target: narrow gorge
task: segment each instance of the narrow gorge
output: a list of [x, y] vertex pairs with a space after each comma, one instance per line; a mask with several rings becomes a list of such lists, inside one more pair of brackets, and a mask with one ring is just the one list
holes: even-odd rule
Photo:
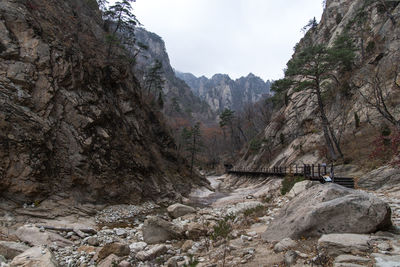
[[[0, 267], [154, 267], [302, 266], [353, 267], [365, 266], [400, 267], [400, 136], [399, 132], [400, 104], [400, 2], [391, 0], [325, 0], [321, 20], [313, 19], [303, 29], [304, 35], [295, 46], [281, 79], [265, 79], [249, 70], [245, 76], [217, 73], [209, 78], [191, 74], [189, 70], [174, 68], [176, 53], [167, 53], [168, 42], [142, 25], [136, 17], [135, 1], [69, 0], [0, 0]], [[245, 29], [252, 29], [251, 18], [239, 18]], [[344, 187], [338, 181], [345, 176], [355, 185]], [[161, 4], [146, 0], [156, 13]], [[188, 40], [183, 40], [179, 50], [185, 51]], [[202, 38], [214, 34], [195, 32]]]

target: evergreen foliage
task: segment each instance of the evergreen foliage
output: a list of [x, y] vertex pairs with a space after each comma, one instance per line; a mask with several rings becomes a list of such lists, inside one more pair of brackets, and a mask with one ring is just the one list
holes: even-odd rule
[[124, 45], [128, 47], [133, 47], [136, 41], [134, 33], [136, 25], [140, 24], [136, 17], [133, 13], [133, 9], [131, 5], [135, 0], [122, 0], [116, 2], [108, 8], [105, 8], [106, 1], [100, 1], [99, 5], [104, 7], [103, 16], [105, 20], [111, 23], [111, 27], [112, 29], [109, 33], [107, 37], [108, 47], [108, 58], [110, 58], [112, 53], [112, 48], [117, 45]]
[[324, 134], [328, 150], [332, 159], [336, 160], [338, 155], [343, 158], [339, 143], [327, 117], [325, 111], [325, 104], [323, 100], [322, 93], [325, 89], [326, 85], [332, 82], [338, 83], [338, 79], [335, 72], [338, 70], [342, 72], [351, 70], [355, 56], [353, 43], [347, 34], [343, 34], [336, 39], [333, 47], [329, 48], [322, 44], [311, 44], [307, 46], [288, 62], [285, 74], [286, 78], [292, 80], [295, 91], [311, 90], [309, 93], [317, 95], [318, 108]]
[[163, 74], [162, 63], [158, 60], [157, 59], [148, 70], [145, 78], [145, 87], [147, 90], [148, 96], [151, 93], [155, 94], [153, 95], [158, 95], [162, 93], [163, 88], [164, 84]]
[[188, 127], [183, 128], [181, 135], [183, 141], [186, 149], [190, 154], [191, 160], [191, 166], [190, 168], [191, 172], [191, 176], [193, 176], [193, 171], [194, 163], [197, 153], [200, 152], [200, 149], [202, 145], [201, 137], [200, 124], [198, 121], [194, 126]]

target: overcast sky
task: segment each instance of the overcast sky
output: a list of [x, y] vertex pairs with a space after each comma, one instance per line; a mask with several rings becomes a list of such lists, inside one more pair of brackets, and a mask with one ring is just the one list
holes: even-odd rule
[[246, 75], [251, 72], [265, 79], [277, 79], [283, 77], [283, 69], [293, 53], [293, 48], [303, 35], [301, 29], [309, 20], [315, 16], [319, 22], [322, 12], [322, 0], [137, 0], [134, 4], [134, 11], [137, 17], [146, 29], [159, 35], [164, 39], [172, 66], [179, 71], [190, 72], [198, 76], [204, 75], [209, 77], [216, 73], [228, 74], [232, 78], [237, 78]]

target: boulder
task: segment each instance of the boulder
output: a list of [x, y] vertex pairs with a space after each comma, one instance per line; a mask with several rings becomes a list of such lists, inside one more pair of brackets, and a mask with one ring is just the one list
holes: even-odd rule
[[116, 242], [108, 244], [106, 244], [99, 252], [98, 256], [98, 260], [102, 260], [109, 256], [109, 255], [113, 254], [120, 257], [126, 256], [130, 254], [130, 249], [128, 245]]
[[290, 238], [284, 238], [274, 246], [274, 250], [276, 253], [284, 251], [289, 249], [296, 248], [297, 244], [298, 243]]
[[0, 255], [2, 255], [6, 258], [8, 259], [12, 259], [16, 256], [22, 253], [30, 248], [30, 247], [26, 245], [23, 243], [14, 242], [6, 241], [0, 241]]
[[187, 214], [194, 213], [197, 211], [192, 207], [177, 203], [178, 204], [174, 204], [168, 207], [167, 210], [169, 214], [172, 218], [177, 218], [183, 216]]
[[284, 260], [286, 264], [286, 266], [290, 266], [296, 263], [296, 261], [298, 257], [298, 256], [297, 252], [290, 250], [285, 253]]
[[18, 228], [16, 232], [16, 235], [20, 241], [27, 243], [32, 246], [51, 245], [55, 243], [58, 247], [63, 247], [72, 246], [73, 242], [70, 241], [57, 234], [45, 231], [40, 231], [40, 229], [35, 226], [25, 225]]
[[294, 198], [283, 207], [277, 216], [262, 235], [263, 241], [278, 241], [284, 238], [289, 237], [293, 239], [298, 239], [302, 237], [318, 237], [324, 234], [335, 233], [356, 233], [360, 234], [376, 232], [378, 230], [388, 229], [391, 225], [391, 210], [387, 203], [365, 192], [349, 189], [336, 184], [320, 184], [310, 188]]
[[154, 246], [148, 250], [144, 251], [142, 251], [136, 254], [136, 258], [141, 261], [145, 261], [152, 260], [166, 252], [168, 250], [166, 246], [164, 245], [156, 245]]
[[143, 242], [137, 242], [130, 244], [129, 247], [131, 251], [131, 252], [136, 253], [143, 250], [147, 247], [147, 243]]
[[144, 223], [142, 228], [143, 238], [146, 243], [150, 244], [154, 244], [164, 242], [168, 240], [174, 239], [178, 239], [182, 237], [184, 233], [184, 228], [179, 226], [155, 216], [150, 216]]
[[312, 181], [308, 180], [304, 181], [302, 181], [294, 184], [294, 185], [287, 195], [286, 196], [290, 199], [294, 199], [293, 198], [301, 193], [314, 185], [319, 184], [319, 182]]
[[329, 256], [335, 257], [344, 254], [358, 254], [364, 252], [368, 252], [372, 250], [370, 243], [371, 239], [369, 235], [351, 234], [326, 234], [321, 237], [318, 241], [318, 250]]
[[207, 230], [204, 226], [200, 224], [195, 222], [191, 222], [185, 226], [186, 232], [185, 232], [187, 237], [191, 239], [196, 240], [203, 236], [207, 234]]
[[27, 250], [21, 254], [15, 257], [14, 258], [10, 264], [10, 267], [39, 267], [37, 266], [44, 267], [57, 267], [58, 265], [51, 251], [47, 248], [38, 247], [34, 247]]
[[110, 254], [97, 265], [97, 267], [108, 267], [115, 266], [119, 261], [120, 260], [119, 257], [113, 254]]
[[99, 246], [100, 243], [97, 237], [95, 236], [90, 236], [92, 237], [88, 237], [86, 240], [87, 244], [91, 246]]

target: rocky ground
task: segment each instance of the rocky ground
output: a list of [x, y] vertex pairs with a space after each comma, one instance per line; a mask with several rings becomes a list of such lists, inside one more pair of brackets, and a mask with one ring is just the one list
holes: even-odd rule
[[[67, 211], [68, 203], [58, 202], [31, 203], [21, 207], [6, 208], [5, 201], [1, 206], [3, 212], [0, 241], [0, 263], [2, 267], [9, 266], [193, 266], [346, 266], [350, 267], [365, 266], [400, 266], [400, 236], [397, 229], [399, 225], [399, 199], [396, 192], [376, 192], [370, 194], [333, 185], [321, 185], [306, 181], [299, 183], [285, 196], [281, 196], [279, 190], [281, 181], [277, 179], [264, 180], [238, 179], [223, 176], [208, 177], [215, 192], [202, 188], [193, 191], [189, 198], [167, 207], [149, 202], [141, 205], [91, 206], [75, 206]], [[384, 201], [392, 207], [394, 228], [387, 225], [387, 205]], [[313, 221], [316, 215], [318, 223]]]

